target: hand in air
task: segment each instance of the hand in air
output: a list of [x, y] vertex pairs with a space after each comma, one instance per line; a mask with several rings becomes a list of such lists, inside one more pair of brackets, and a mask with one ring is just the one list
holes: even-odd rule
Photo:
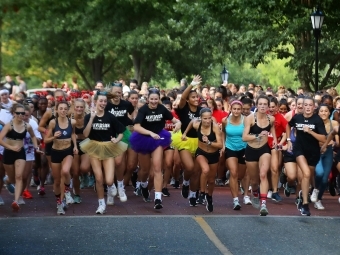
[[196, 75], [195, 77], [194, 75], [193, 82], [192, 80], [191, 84], [194, 88], [201, 83], [202, 79], [200, 76], [201, 75]]

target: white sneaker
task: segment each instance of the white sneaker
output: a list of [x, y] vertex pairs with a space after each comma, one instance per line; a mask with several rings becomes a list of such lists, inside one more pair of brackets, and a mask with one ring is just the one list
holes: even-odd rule
[[37, 189], [39, 192], [40, 188], [40, 185], [37, 185]]
[[320, 201], [316, 201], [314, 204], [314, 207], [319, 210], [324, 210], [325, 209], [321, 202], [321, 200], [318, 200]]
[[273, 193], [270, 189], [267, 194], [267, 198], [271, 199], [272, 197], [272, 193]]
[[339, 196], [338, 202], [340, 203], [340, 198]]
[[74, 201], [71, 195], [70, 191], [66, 191], [65, 194], [66, 204], [73, 204], [74, 202]]
[[313, 203], [317, 202], [318, 198], [318, 196], [319, 190], [314, 188], [312, 194], [310, 198]]
[[172, 177], [170, 183], [170, 185], [174, 185], [175, 184], [175, 180], [174, 177]]
[[113, 197], [117, 195], [117, 189], [114, 183], [111, 187], [108, 187], [108, 193], [112, 193], [111, 194]]
[[30, 187], [36, 187], [37, 186], [34, 181], [33, 177], [32, 176], [30, 183]]
[[[0, 205], [4, 205], [4, 202], [1, 196], [0, 197]], [[339, 201], [340, 201], [340, 200], [339, 199]]]
[[102, 204], [100, 205], [99, 206], [96, 211], [96, 214], [104, 214], [106, 209], [105, 203], [104, 205]]
[[251, 205], [252, 203], [249, 196], [244, 196], [243, 199], [243, 203], [247, 205]]
[[57, 214], [60, 215], [64, 215], [65, 213], [62, 202], [61, 204], [57, 204]]
[[108, 193], [107, 194], [107, 205], [114, 205], [114, 197], [112, 196]]
[[25, 203], [25, 202], [22, 196], [20, 196], [18, 200], [18, 204], [20, 205], [24, 205]]
[[121, 202], [126, 202], [127, 201], [127, 197], [125, 191], [125, 189], [123, 188], [119, 189], [118, 190], [119, 197]]

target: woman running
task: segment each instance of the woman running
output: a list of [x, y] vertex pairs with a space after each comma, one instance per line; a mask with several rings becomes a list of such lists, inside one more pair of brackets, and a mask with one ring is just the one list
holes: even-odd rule
[[[224, 135], [225, 147], [225, 164], [230, 171], [229, 184], [231, 192], [233, 199], [233, 210], [239, 210], [241, 207], [238, 197], [238, 180], [242, 180], [244, 177], [246, 172], [245, 153], [246, 143], [242, 140], [242, 136], [244, 129], [244, 120], [245, 118], [242, 114], [242, 107], [243, 105], [241, 101], [235, 100], [230, 103], [232, 115], [224, 119], [222, 123], [223, 125], [222, 130]], [[252, 204], [248, 196], [245, 196], [242, 201], [246, 204]]]
[[76, 138], [76, 145], [79, 153], [73, 155], [72, 167], [73, 187], [74, 195], [73, 200], [74, 198], [74, 203], [79, 204], [82, 200], [80, 196], [80, 181], [79, 177], [83, 174], [87, 175], [90, 170], [90, 160], [88, 155], [83, 153], [83, 152], [80, 148], [80, 144], [85, 138], [83, 131], [85, 127], [84, 125], [85, 111], [86, 104], [84, 100], [80, 98], [76, 98], [74, 102], [73, 117], [75, 124], [74, 126]]
[[[186, 140], [186, 133], [193, 128], [197, 131], [198, 140], [199, 140], [197, 149], [195, 155], [196, 160], [201, 168], [200, 185], [199, 203], [204, 204], [205, 200], [207, 201], [206, 208], [209, 212], [213, 212], [213, 202], [212, 195], [214, 190], [215, 184], [215, 178], [217, 171], [218, 164], [220, 156], [219, 148], [220, 149], [224, 148], [223, 147], [222, 135], [219, 126], [213, 122], [212, 117], [212, 111], [208, 108], [203, 108], [200, 112], [200, 121], [192, 120], [183, 134], [181, 139]], [[209, 193], [205, 194], [207, 183], [208, 185], [208, 192]]]
[[[321, 210], [325, 209], [321, 202], [323, 194], [327, 187], [329, 175], [332, 169], [333, 161], [333, 147], [335, 143], [332, 139], [328, 144], [324, 144], [320, 143], [322, 155], [321, 153], [320, 159], [315, 168], [315, 187], [313, 190], [311, 197], [311, 202], [313, 202], [316, 209]], [[338, 128], [339, 125], [337, 121], [329, 119], [331, 112], [329, 106], [325, 104], [321, 104], [318, 110], [318, 114], [323, 121], [327, 134], [331, 134], [332, 130]], [[336, 136], [338, 142], [340, 137]]]
[[174, 132], [178, 131], [181, 127], [181, 122], [175, 118], [173, 116], [164, 106], [160, 104], [160, 95], [158, 89], [149, 89], [148, 103], [139, 109], [137, 116], [134, 123], [134, 131], [130, 138], [131, 148], [138, 153], [139, 165], [140, 167], [138, 175], [141, 181], [141, 189], [144, 201], [148, 201], [149, 197], [148, 183], [147, 180], [151, 170], [154, 176], [155, 198], [155, 209], [159, 209], [163, 208], [162, 201], [162, 195], [163, 181], [162, 170], [163, 150], [171, 144], [171, 135], [168, 131], [164, 130], [166, 120], [171, 120], [175, 125]]
[[40, 151], [38, 146], [37, 141], [31, 126], [25, 122], [23, 120], [25, 113], [25, 108], [20, 104], [14, 104], [12, 107], [11, 112], [13, 116], [13, 120], [6, 124], [3, 128], [0, 134], [0, 145], [4, 147], [3, 158], [3, 165], [6, 172], [8, 176], [8, 185], [16, 184], [15, 189], [14, 200], [11, 206], [12, 206], [13, 211], [17, 212], [20, 208], [18, 202], [20, 196], [23, 190], [23, 174], [25, 166], [26, 157], [23, 140], [26, 136], [27, 131], [30, 134], [35, 150]]
[[192, 82], [185, 90], [181, 96], [176, 113], [182, 123], [181, 133], [177, 133], [172, 136], [172, 145], [179, 150], [181, 160], [184, 170], [182, 189], [181, 195], [185, 198], [189, 198], [190, 206], [197, 206], [196, 197], [196, 192], [199, 188], [199, 168], [197, 164], [195, 165], [194, 155], [198, 146], [197, 132], [193, 129], [189, 130], [186, 135], [187, 139], [184, 141], [181, 139], [184, 132], [189, 124], [193, 119], [199, 119], [200, 117], [199, 113], [202, 108], [199, 105], [199, 98], [197, 93], [194, 88], [201, 83], [201, 77], [197, 75], [194, 78]]
[[288, 123], [286, 130], [287, 138], [290, 137], [291, 127], [295, 127], [297, 131], [295, 144], [293, 148], [290, 138], [288, 138], [288, 151], [293, 151], [298, 166], [302, 171], [303, 177], [301, 181], [301, 187], [302, 191], [299, 192], [299, 198], [304, 200], [298, 206], [299, 210], [301, 207], [301, 215], [311, 216], [308, 203], [308, 197], [310, 180], [311, 170], [313, 172], [320, 158], [320, 149], [319, 142], [326, 143], [326, 133], [325, 126], [321, 118], [316, 114], [314, 114], [314, 100], [309, 97], [304, 97], [304, 113], [295, 115]]
[[[268, 170], [270, 169], [271, 149], [268, 144], [268, 134], [271, 133], [273, 137], [273, 141], [272, 145], [275, 147], [277, 143], [274, 124], [274, 117], [267, 115], [269, 104], [269, 98], [261, 94], [256, 101], [257, 112], [246, 117], [245, 122], [245, 126], [242, 138], [247, 144], [245, 152], [245, 156], [247, 171], [250, 176], [253, 196], [252, 203], [255, 208], [260, 208], [260, 215], [265, 217], [268, 213], [266, 205], [266, 200], [269, 186], [267, 176]], [[260, 176], [260, 195], [258, 188], [258, 180]], [[259, 204], [261, 199], [261, 205]]]
[[[76, 144], [75, 127], [75, 120], [68, 119], [69, 106], [67, 101], [58, 101], [56, 105], [57, 114], [56, 118], [50, 121], [47, 133], [44, 139], [45, 143], [47, 144], [52, 142], [51, 158], [52, 174], [54, 181], [53, 188], [55, 196], [57, 200], [57, 214], [61, 215], [65, 213], [62, 202], [65, 195], [66, 204], [73, 204], [74, 201], [71, 195], [70, 188], [71, 175], [70, 173], [74, 154], [78, 154], [78, 148], [72, 146]], [[62, 185], [61, 181], [64, 181], [64, 194], [61, 193]]]
[[121, 142], [125, 128], [117, 119], [115, 116], [105, 110], [108, 99], [114, 98], [113, 95], [104, 91], [98, 91], [94, 97], [95, 109], [92, 109], [91, 114], [87, 114], [85, 117], [84, 124], [85, 128], [83, 132], [84, 136], [89, 138], [80, 143], [80, 149], [89, 155], [92, 169], [94, 173], [96, 181], [96, 189], [98, 198], [99, 206], [95, 214], [104, 214], [106, 210], [106, 206], [104, 198], [104, 175], [105, 177], [105, 182], [108, 187], [107, 193], [109, 198], [114, 196], [114, 181], [115, 163], [114, 158], [124, 153], [127, 149], [127, 144]]

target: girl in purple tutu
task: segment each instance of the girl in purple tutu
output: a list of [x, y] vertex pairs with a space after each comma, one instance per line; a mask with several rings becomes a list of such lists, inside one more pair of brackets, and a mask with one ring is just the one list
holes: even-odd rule
[[155, 200], [155, 209], [159, 209], [163, 208], [161, 197], [162, 193], [163, 182], [162, 169], [163, 149], [169, 146], [171, 142], [171, 135], [168, 131], [164, 130], [166, 120], [171, 120], [175, 125], [174, 132], [177, 132], [181, 127], [181, 122], [172, 116], [172, 115], [160, 102], [160, 92], [156, 89], [149, 89], [148, 103], [139, 109], [137, 116], [134, 122], [134, 131], [131, 136], [130, 139], [131, 148], [138, 153], [138, 156], [140, 169], [138, 174], [141, 181], [141, 188], [144, 201], [148, 201], [149, 195], [147, 177], [148, 179], [150, 168], [154, 174]]

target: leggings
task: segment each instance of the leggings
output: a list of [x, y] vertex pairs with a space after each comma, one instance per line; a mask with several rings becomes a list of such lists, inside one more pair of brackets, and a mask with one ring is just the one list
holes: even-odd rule
[[316, 166], [315, 171], [315, 180], [316, 188], [318, 188], [319, 189], [318, 200], [321, 200], [324, 192], [326, 189], [328, 182], [328, 178], [330, 173], [332, 169], [333, 159], [333, 153], [332, 146], [328, 146], [324, 154], [321, 154], [320, 160], [319, 161]]

